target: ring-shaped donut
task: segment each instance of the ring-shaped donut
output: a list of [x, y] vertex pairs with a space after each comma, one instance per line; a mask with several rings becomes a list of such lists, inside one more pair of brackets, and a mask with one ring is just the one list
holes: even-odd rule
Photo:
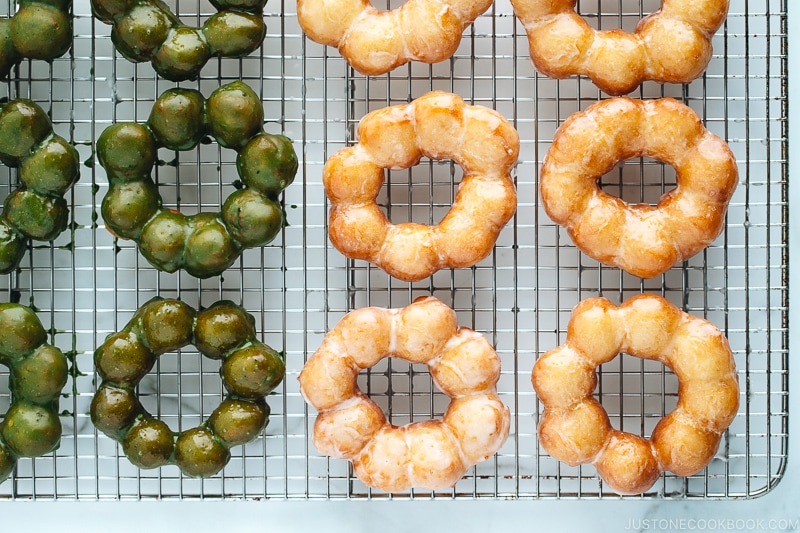
[[[196, 89], [169, 89], [158, 98], [146, 124], [128, 122], [115, 124], [105, 129], [97, 141], [97, 158], [108, 174], [110, 189], [102, 201], [101, 214], [108, 228], [118, 237], [134, 240], [145, 258], [160, 271], [173, 272], [182, 267], [194, 277], [205, 278], [220, 274], [234, 262], [245, 248], [262, 246], [272, 241], [285, 225], [285, 214], [277, 197], [294, 179], [299, 164], [290, 140], [282, 135], [273, 135], [263, 131], [264, 112], [258, 96], [244, 83], [237, 81], [216, 89], [206, 101]], [[159, 147], [182, 151], [194, 148], [205, 135], [210, 135], [222, 146], [238, 152], [236, 166], [243, 185], [226, 199], [219, 213], [204, 212], [189, 216], [162, 207], [162, 199], [151, 176]]]
[[[738, 182], [738, 172], [735, 159], [727, 143], [707, 130], [696, 113], [686, 105], [669, 98], [642, 101], [621, 97], [600, 102], [570, 116], [558, 130], [540, 169], [540, 191], [543, 206], [552, 220], [565, 227], [578, 248], [601, 263], [616, 266], [636, 276], [648, 278], [661, 274], [677, 263], [686, 260], [708, 246], [724, 229], [726, 209]], [[598, 179], [622, 160], [648, 156], [675, 167], [678, 185], [663, 195], [657, 205], [630, 204], [601, 190]]]
[[67, 228], [69, 220], [69, 208], [64, 196], [79, 178], [79, 159], [77, 151], [64, 138], [55, 134], [47, 114], [35, 103], [26, 99], [18, 99], [0, 105], [0, 161], [9, 166], [18, 168], [18, 175], [21, 186], [10, 193], [6, 198], [0, 219], [0, 273], [9, 273], [18, 267], [30, 240], [52, 241]]
[[243, 57], [257, 49], [262, 43], [266, 34], [266, 26], [263, 19], [263, 10], [266, 0], [209, 0], [218, 12], [207, 19], [201, 28], [185, 26], [165, 3], [159, 0], [91, 0], [92, 10], [96, 18], [112, 26], [111, 40], [122, 56], [134, 63], [150, 61], [155, 71], [163, 78], [174, 81], [181, 81], [195, 78], [211, 57]]
[[[538, 429], [540, 443], [551, 456], [571, 466], [593, 463], [604, 481], [617, 492], [624, 494], [639, 494], [650, 488], [665, 470], [681, 476], [693, 475], [705, 467], [716, 453], [722, 435], [738, 412], [739, 390], [734, 360], [727, 339], [714, 325], [703, 319], [687, 314], [659, 296], [644, 294], [632, 298], [618, 307], [602, 297], [584, 300], [573, 310], [564, 344], [539, 358], [533, 368], [532, 383], [544, 407]], [[597, 382], [596, 367], [613, 359], [621, 351], [640, 358], [659, 361], [672, 370], [679, 382], [677, 407], [657, 423], [649, 439], [614, 429], [604, 408], [593, 396]]]
[[611, 95], [622, 95], [630, 92], [647, 79], [662, 83], [688, 83], [700, 76], [708, 64], [712, 54], [711, 38], [727, 17], [729, 0], [663, 0], [661, 9], [642, 19], [632, 34], [618, 29], [597, 31], [575, 12], [576, 0], [512, 0], [512, 5], [528, 36], [530, 55], [536, 69], [550, 77], [559, 79], [574, 75], [587, 75], [602, 90]]
[[[436, 490], [453, 486], [471, 466], [494, 455], [508, 438], [510, 413], [495, 392], [500, 373], [500, 359], [485, 337], [470, 329], [458, 326], [455, 312], [435, 297], [421, 297], [403, 309], [362, 308], [348, 313], [325, 337], [321, 346], [307, 362], [299, 376], [301, 392], [306, 400], [319, 411], [314, 426], [313, 441], [319, 452], [333, 457], [351, 460], [356, 474], [366, 485], [388, 492], [401, 492], [413, 487]], [[379, 407], [359, 389], [356, 381], [360, 370], [374, 366], [385, 357], [395, 357], [414, 363], [426, 364], [436, 386], [452, 399], [442, 420], [428, 420], [397, 427], [388, 422]]]
[[[192, 477], [209, 477], [220, 471], [230, 459], [230, 448], [253, 441], [267, 426], [270, 410], [265, 397], [282, 382], [285, 371], [284, 362], [279, 353], [257, 339], [253, 316], [231, 301], [220, 301], [198, 312], [179, 300], [157, 298], [140, 307], [124, 329], [109, 336], [94, 354], [95, 367], [102, 380], [92, 400], [90, 410], [91, 419], [96, 428], [121, 444], [126, 457], [136, 466], [147, 470], [174, 463], [185, 474]], [[219, 372], [228, 395], [206, 420], [197, 427], [174, 433], [166, 424], [146, 411], [138, 399], [137, 384], [151, 370], [159, 356], [191, 344], [206, 357], [223, 361]]]
[[388, 72], [410, 61], [419, 61], [431, 64], [444, 60], [452, 56], [458, 47], [464, 30], [492, 5], [492, 0], [408, 0], [399, 9], [379, 11], [367, 0], [298, 0], [297, 11], [298, 22], [311, 40], [324, 45], [336, 47], [349, 64], [362, 74], [375, 76]]
[[23, 59], [33, 59], [51, 61], [65, 54], [71, 46], [73, 38], [71, 13], [72, 0], [19, 0], [19, 8], [13, 16], [0, 18], [0, 78], [6, 78], [13, 67]]
[[68, 377], [67, 359], [59, 349], [46, 343], [47, 333], [36, 315], [30, 308], [14, 303], [0, 304], [0, 363], [10, 368], [9, 385], [12, 394], [11, 403], [0, 424], [0, 483], [9, 477], [19, 457], [37, 457], [53, 451], [59, 446], [62, 428], [59, 418], [59, 397]]
[[[337, 151], [327, 162], [323, 171], [323, 183], [330, 202], [329, 235], [332, 244], [348, 258], [368, 260], [396, 278], [406, 281], [420, 280], [443, 268], [459, 268], [473, 265], [489, 255], [501, 230], [516, 211], [516, 190], [509, 174], [518, 157], [519, 139], [517, 132], [499, 113], [485, 107], [467, 105], [459, 96], [434, 90], [406, 105], [392, 106], [371, 112], [362, 119], [358, 128], [359, 144]], [[405, 169], [417, 164], [422, 156], [434, 159], [451, 159], [462, 167], [464, 174], [451, 209], [436, 226], [427, 226], [415, 223], [392, 225], [375, 201], [384, 183], [384, 169]]]

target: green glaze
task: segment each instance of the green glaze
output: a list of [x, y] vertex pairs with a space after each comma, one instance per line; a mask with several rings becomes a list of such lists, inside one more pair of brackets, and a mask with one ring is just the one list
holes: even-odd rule
[[240, 152], [237, 158], [237, 168], [245, 184], [267, 196], [275, 197], [293, 182], [298, 169], [298, 161], [290, 140], [286, 136], [263, 133], [250, 140]]
[[243, 12], [227, 10], [218, 13], [209, 18], [203, 26], [203, 32], [210, 47], [218, 55], [225, 57], [241, 56], [248, 55], [260, 46], [266, 35], [266, 27], [261, 16]]
[[116, 385], [133, 385], [143, 378], [152, 368], [156, 361], [156, 357], [151, 350], [144, 345], [133, 332], [123, 331], [113, 335], [95, 352], [94, 357], [95, 366], [102, 379]]
[[[198, 91], [183, 89], [169, 89], [157, 99], [146, 123], [118, 123], [104, 130], [97, 142], [97, 158], [106, 171], [112, 186], [102, 203], [101, 212], [108, 228], [119, 238], [135, 239], [144, 258], [161, 271], [172, 272], [182, 268], [195, 277], [206, 278], [221, 274], [235, 262], [245, 248], [262, 246], [271, 242], [286, 224], [285, 213], [277, 199], [285, 187], [292, 183], [298, 167], [297, 158], [289, 138], [262, 132], [264, 114], [260, 99], [246, 84], [238, 81], [216, 89], [206, 101]], [[162, 200], [150, 174], [159, 148], [187, 150], [195, 147], [205, 135], [210, 135], [222, 146], [237, 149], [237, 168], [246, 187], [233, 193], [217, 213], [201, 213], [189, 216], [162, 207]]]
[[194, 231], [191, 232], [187, 241], [184, 258], [186, 272], [198, 278], [206, 278], [222, 272], [232, 265], [240, 254], [239, 244], [232, 238], [225, 225], [215, 214], [207, 213], [202, 213], [195, 216]]
[[30, 308], [12, 303], [0, 304], [0, 363], [7, 364], [17, 361], [29, 354], [36, 348], [44, 344], [47, 339], [47, 335], [41, 323], [36, 315]]
[[146, 469], [156, 468], [170, 463], [174, 447], [173, 434], [167, 425], [161, 421], [148, 416], [141, 416], [134, 424], [130, 430], [126, 432], [122, 440], [123, 451], [130, 461], [139, 468]]
[[14, 66], [24, 58], [51, 61], [63, 55], [70, 49], [72, 42], [71, 0], [19, 0], [19, 10], [11, 17], [0, 19], [0, 78], [6, 78]]
[[21, 6], [10, 22], [11, 38], [19, 55], [32, 59], [49, 60], [61, 56], [67, 52], [72, 44], [72, 27], [69, 14], [65, 11], [43, 3], [28, 3]]
[[172, 29], [167, 37], [152, 58], [152, 64], [157, 73], [168, 80], [179, 81], [195, 78], [212, 55], [212, 49], [202, 34], [199, 29], [182, 26], [177, 26]]
[[96, 147], [98, 160], [108, 174], [110, 179], [124, 181], [135, 179], [140, 179], [149, 175], [157, 159], [157, 145], [152, 133], [146, 126], [134, 123], [117, 123], [106, 128], [97, 140]]
[[139, 234], [143, 225], [157, 212], [160, 206], [160, 196], [154, 183], [148, 180], [112, 184], [101, 205], [101, 214], [110, 230], [118, 236], [124, 238], [136, 238]]
[[172, 150], [188, 150], [194, 148], [200, 141], [205, 132], [204, 123], [204, 99], [201, 93], [195, 90], [178, 88], [168, 90], [159, 97], [152, 108], [147, 124], [159, 145]]
[[188, 218], [180, 213], [162, 209], [144, 226], [138, 240], [141, 253], [150, 263], [165, 272], [176, 272], [184, 263], [184, 252], [189, 233], [193, 225]]
[[241, 308], [227, 303], [220, 303], [200, 312], [197, 317], [195, 328], [195, 345], [205, 355], [213, 359], [222, 359], [232, 350], [236, 348], [245, 341], [255, 337], [255, 329], [252, 317]]
[[210, 132], [221, 146], [240, 150], [248, 141], [262, 130], [264, 119], [264, 112], [259, 98], [247, 85], [240, 81], [235, 81], [214, 91], [208, 99], [206, 113]]
[[160, 306], [152, 306], [143, 313], [141, 327], [143, 338], [151, 351], [157, 355], [183, 347], [190, 343], [195, 314], [194, 310], [183, 302], [175, 300], [176, 301], [164, 301]]
[[[263, 394], [255, 394], [255, 389], [270, 391], [280, 383], [284, 374], [283, 362], [278, 353], [257, 340], [253, 316], [231, 301], [219, 301], [199, 313], [179, 300], [155, 298], [140, 307], [122, 331], [112, 334], [95, 352], [96, 369], [102, 380], [91, 403], [90, 416], [97, 429], [122, 444], [123, 450], [132, 463], [142, 468], [152, 468], [168, 464], [176, 464], [186, 476], [207, 477], [218, 473], [229, 461], [231, 447], [253, 441], [267, 426], [270, 411]], [[175, 434], [170, 431], [167, 425], [148, 414], [139, 402], [135, 392], [145, 367], [154, 363], [157, 356], [152, 354], [183, 347], [192, 343], [207, 357], [234, 361], [223, 380], [229, 394], [206, 421], [197, 427]], [[229, 382], [253, 384], [246, 395], [242, 395], [229, 386]], [[251, 368], [257, 373], [255, 377], [235, 375]], [[141, 362], [148, 354], [153, 356], [145, 363]]]
[[247, 443], [255, 439], [265, 428], [269, 419], [270, 409], [266, 402], [260, 401], [250, 401], [233, 398], [227, 398], [214, 411], [208, 419], [208, 426], [214, 434], [218, 437], [229, 447]]
[[56, 347], [46, 344], [42, 344], [29, 355], [17, 363], [12, 379], [11, 389], [15, 391], [16, 397], [38, 404], [45, 404], [58, 396], [66, 384], [68, 375], [68, 362], [63, 353]]
[[119, 18], [113, 28], [111, 34], [112, 42], [120, 53], [129, 60], [136, 62], [148, 60], [153, 53], [158, 49], [165, 40], [173, 25], [169, 15], [157, 6], [148, 2], [137, 2], [124, 15]]
[[278, 353], [265, 345], [252, 345], [236, 351], [224, 360], [220, 372], [227, 389], [233, 394], [243, 398], [253, 399], [267, 395], [282, 381], [285, 370], [284, 364]]
[[8, 411], [3, 415], [0, 424], [0, 483], [9, 476], [18, 457], [36, 457], [53, 451], [59, 445], [62, 429], [58, 413], [58, 399], [68, 378], [68, 361], [60, 350], [46, 343], [47, 334], [37, 316], [30, 308], [14, 303], [0, 304], [0, 363], [9, 367], [9, 382], [12, 398]]
[[52, 134], [52, 126], [45, 112], [36, 104], [28, 100], [21, 99], [8, 102], [0, 112], [0, 160], [10, 166], [18, 166], [20, 158], [27, 155], [36, 145]]
[[175, 462], [184, 474], [191, 477], [209, 477], [219, 472], [230, 460], [230, 451], [223, 443], [219, 441], [208, 428], [198, 427], [183, 432], [178, 438], [175, 444]]
[[77, 151], [64, 139], [58, 136], [51, 136], [48, 140], [44, 141], [41, 146], [27, 157], [21, 160], [19, 170], [19, 180], [29, 189], [45, 194], [50, 193], [55, 195], [62, 196], [72, 187], [79, 177], [79, 164]]
[[113, 435], [117, 438], [121, 437], [121, 432], [132, 424], [137, 415], [141, 413], [142, 409], [132, 389], [117, 387], [106, 382], [97, 391], [93, 397], [90, 408], [91, 419], [96, 428], [106, 434]]
[[62, 427], [57, 412], [44, 406], [24, 401], [17, 401], [9, 408], [0, 426], [0, 434], [5, 444], [18, 455], [28, 457], [37, 457], [50, 452], [57, 448], [61, 437]]
[[225, 202], [222, 209], [222, 218], [225, 224], [229, 229], [233, 238], [246, 247], [256, 247], [265, 245], [272, 241], [284, 225], [284, 214], [279, 203], [251, 189], [245, 189], [234, 192]]
[[4, 218], [0, 218], [0, 273], [4, 274], [13, 271], [20, 263], [25, 251], [25, 245], [24, 241], [17, 233], [9, 221], [5, 220]]
[[69, 221], [69, 210], [66, 202], [62, 197], [46, 196], [31, 190], [17, 189], [7, 197], [4, 206], [4, 215], [10, 224], [26, 237], [41, 241], [51, 241], [66, 229]]
[[150, 61], [159, 75], [174, 82], [196, 78], [211, 57], [242, 57], [256, 50], [261, 44], [266, 34], [266, 27], [263, 20], [264, 0], [232, 0], [228, 2], [211, 2], [220, 12], [211, 16], [201, 28], [190, 27], [182, 23], [162, 0], [92, 0], [92, 9], [98, 19], [112, 25], [112, 41], [122, 56], [133, 62]]

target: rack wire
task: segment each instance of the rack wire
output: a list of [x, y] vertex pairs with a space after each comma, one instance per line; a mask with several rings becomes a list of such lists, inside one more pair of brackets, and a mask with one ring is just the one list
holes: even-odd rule
[[[200, 281], [184, 273], [160, 274], [143, 259], [132, 242], [114, 239], [104, 226], [98, 208], [109, 184], [91, 149], [101, 131], [116, 120], [145, 120], [157, 95], [175, 85], [157, 78], [149, 64], [133, 65], [114, 52], [109, 27], [91, 17], [88, 0], [74, 3], [75, 45], [68, 55], [49, 64], [25, 60], [2, 86], [4, 97], [30, 97], [50, 113], [56, 131], [76, 146], [83, 162], [80, 180], [70, 194], [72, 228], [53, 243], [30, 248], [19, 271], [0, 281], [0, 300], [33, 305], [50, 333], [50, 340], [68, 354], [73, 374], [61, 401], [63, 433], [60, 449], [44, 457], [20, 460], [11, 478], [0, 486], [0, 499], [250, 499], [485, 498], [489, 499], [616, 498], [590, 467], [566, 467], [545, 454], [535, 438], [539, 407], [529, 379], [536, 357], [563, 342], [571, 308], [585, 297], [604, 296], [618, 303], [643, 291], [662, 295], [689, 312], [710, 319], [726, 333], [734, 351], [742, 392], [742, 406], [709, 468], [687, 479], [666, 474], [643, 499], [753, 498], [766, 493], [780, 480], [787, 458], [788, 261], [786, 0], [732, 0], [728, 18], [714, 39], [714, 56], [704, 77], [686, 86], [645, 84], [632, 95], [639, 98], [676, 97], [697, 110], [710, 130], [728, 141], [739, 162], [741, 181], [728, 210], [726, 231], [708, 249], [652, 281], [638, 279], [585, 258], [543, 211], [537, 193], [537, 172], [556, 129], [569, 115], [605, 97], [586, 79], [553, 80], [536, 73], [529, 61], [525, 34], [506, 0], [499, 0], [468, 29], [454, 58], [436, 65], [410, 64], [385, 76], [366, 78], [352, 71], [336, 52], [303, 38], [291, 0], [269, 0], [265, 14], [268, 30], [263, 46], [248, 58], [211, 61], [196, 81], [180, 84], [209, 93], [222, 84], [241, 78], [259, 94], [265, 107], [266, 129], [292, 137], [302, 166], [283, 198], [289, 225], [275, 241], [262, 249], [249, 250], [222, 276]], [[435, 295], [455, 309], [461, 323], [486, 335], [503, 359], [499, 395], [512, 411], [511, 436], [496, 456], [474, 467], [452, 490], [386, 495], [362, 485], [347, 462], [321, 456], [310, 441], [314, 415], [300, 396], [296, 376], [325, 334], [347, 311], [368, 305], [402, 307], [421, 295]], [[520, 131], [521, 155], [514, 174], [519, 198], [518, 212], [502, 233], [491, 256], [472, 268], [442, 271], [418, 283], [399, 282], [364, 262], [345, 259], [330, 245], [326, 235], [327, 205], [320, 177], [326, 157], [354, 141], [357, 123], [366, 112], [417, 98], [432, 88], [453, 91], [472, 103], [498, 109]], [[194, 307], [230, 298], [254, 314], [261, 339], [286, 354], [287, 372], [284, 384], [269, 399], [272, 411], [270, 426], [255, 442], [233, 450], [233, 459], [220, 475], [204, 480], [182, 477], [175, 466], [145, 471], [131, 466], [116, 443], [94, 430], [87, 413], [97, 382], [91, 354], [107, 335], [122, 328], [139, 306], [154, 296], [179, 297]], [[176, 430], [193, 426], [209, 415], [223, 395], [217, 364], [190, 347], [164, 356], [139, 388], [143, 403]], [[677, 403], [677, 381], [661, 364], [622, 356], [601, 367], [597, 393], [616, 427], [648, 436], [658, 419]], [[156, 177], [166, 203], [187, 213], [217, 209], [236, 181], [235, 154], [212, 143], [186, 153], [161, 152]], [[462, 174], [450, 161], [425, 161], [411, 170], [387, 172], [388, 180], [379, 200], [393, 221], [437, 222], [448, 208]], [[425, 367], [389, 359], [358, 378], [395, 424], [442, 416], [448, 399], [432, 385]], [[604, 189], [630, 201], [653, 202], [675, 184], [674, 171], [653, 160], [627, 161], [601, 180]], [[659, 8], [656, 0], [580, 0], [579, 11], [594, 27], [632, 29], [642, 16]], [[214, 12], [207, 3], [182, 0], [168, 3], [186, 24], [198, 25]], [[16, 170], [1, 168], [0, 199], [17, 186]], [[0, 366], [0, 413], [10, 405], [6, 369]]]

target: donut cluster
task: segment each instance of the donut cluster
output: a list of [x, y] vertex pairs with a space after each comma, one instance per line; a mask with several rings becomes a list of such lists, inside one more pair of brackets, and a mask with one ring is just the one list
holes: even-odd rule
[[397, 9], [378, 11], [369, 0], [298, 0], [297, 9], [298, 22], [311, 40], [324, 45], [336, 47], [349, 64], [362, 74], [375, 76], [386, 73], [411, 61], [420, 61], [426, 63], [436, 63], [451, 57], [458, 47], [464, 30], [492, 5], [492, 0], [409, 0]]
[[[116, 236], [136, 241], [142, 254], [158, 270], [171, 272], [183, 267], [192, 277], [205, 278], [220, 274], [236, 260], [244, 249], [261, 246], [271, 242], [285, 225], [285, 214], [277, 197], [294, 179], [298, 166], [297, 156], [288, 137], [263, 132], [263, 109], [257, 95], [244, 83], [237, 81], [216, 89], [206, 101], [196, 89], [169, 89], [158, 98], [146, 123], [120, 122], [105, 129], [97, 141], [97, 158], [108, 174], [110, 188], [102, 202], [101, 213], [106, 225]], [[219, 145], [237, 151], [237, 169], [243, 185], [226, 199], [219, 213], [205, 212], [187, 216], [175, 210], [162, 207], [162, 200], [151, 174], [160, 147], [182, 151], [194, 148], [206, 134], [212, 136]]]
[[155, 71], [163, 78], [174, 81], [181, 81], [195, 78], [211, 57], [244, 57], [260, 47], [266, 34], [266, 27], [262, 17], [265, 0], [210, 0], [218, 12], [207, 19], [201, 28], [186, 26], [161, 0], [91, 0], [92, 9], [96, 18], [112, 26], [111, 38], [117, 50], [128, 60], [135, 63], [150, 61]]
[[[601, 263], [616, 266], [636, 276], [648, 278], [660, 275], [677, 263], [693, 256], [708, 246], [724, 229], [726, 209], [738, 182], [738, 172], [735, 159], [727, 143], [706, 129], [698, 115], [689, 107], [673, 99], [637, 100], [620, 97], [596, 103], [585, 110], [571, 115], [557, 131], [540, 170], [540, 193], [543, 206], [552, 220], [565, 227], [579, 249]], [[601, 190], [596, 182], [620, 161], [641, 156], [648, 156], [673, 166], [676, 170], [677, 186], [662, 196], [657, 205], [628, 203]]]
[[[500, 373], [500, 359], [485, 337], [470, 329], [458, 326], [455, 312], [436, 298], [422, 297], [403, 309], [361, 308], [348, 314], [326, 335], [322, 344], [305, 365], [299, 377], [301, 393], [319, 412], [314, 425], [313, 442], [319, 451], [329, 456], [351, 460], [356, 474], [367, 485], [388, 492], [401, 492], [413, 487], [437, 490], [453, 486], [472, 465], [495, 454], [509, 436], [510, 414], [495, 392]], [[372, 367], [385, 357], [395, 357], [414, 363], [426, 364], [436, 386], [452, 399], [443, 419], [417, 422], [398, 427], [387, 421], [380, 408], [358, 388], [357, 378], [361, 370]]]
[[0, 78], [6, 78], [13, 67], [23, 59], [33, 59], [51, 61], [65, 54], [72, 45], [72, 23], [70, 13], [72, 0], [18, 0], [19, 8], [13, 16], [0, 18]]
[[[568, 326], [566, 342], [537, 360], [532, 373], [532, 383], [544, 407], [538, 427], [539, 441], [551, 456], [572, 466], [587, 463], [594, 464], [603, 480], [613, 489], [622, 494], [638, 494], [650, 488], [663, 471], [671, 471], [678, 475], [689, 476], [703, 469], [715, 455], [722, 435], [738, 412], [739, 390], [734, 361], [728, 341], [718, 329], [706, 320], [686, 314], [659, 296], [643, 294], [632, 298], [617, 308], [603, 297], [584, 300], [574, 310]], [[637, 357], [661, 362], [673, 371], [679, 382], [677, 407], [658, 422], [649, 439], [614, 429], [605, 410], [593, 395], [597, 382], [595, 367], [614, 359], [620, 351]]]
[[662, 83], [689, 83], [698, 77], [705, 69], [712, 55], [711, 39], [727, 16], [729, 0], [663, 0], [661, 9], [642, 19], [632, 34], [618, 29], [597, 31], [575, 12], [576, 0], [511, 0], [515, 13], [525, 28], [528, 37], [530, 54], [535, 67], [547, 76], [558, 79], [574, 75], [586, 75], [603, 91], [611, 95], [627, 94], [647, 79]]
[[64, 138], [55, 134], [47, 114], [35, 103], [26, 99], [18, 99], [0, 105], [0, 161], [9, 166], [18, 168], [18, 175], [21, 186], [7, 195], [0, 220], [0, 273], [9, 273], [19, 266], [29, 240], [52, 241], [66, 229], [69, 221], [69, 210], [64, 195], [79, 178], [79, 161], [77, 152]]
[[[501, 230], [516, 211], [516, 192], [510, 173], [517, 160], [519, 148], [518, 132], [498, 113], [485, 107], [467, 105], [458, 95], [434, 90], [408, 104], [388, 107], [370, 113], [361, 120], [358, 129], [358, 144], [342, 149], [329, 158], [323, 172], [323, 183], [330, 202], [329, 235], [332, 244], [348, 258], [368, 260], [396, 278], [406, 281], [420, 280], [443, 268], [460, 268], [474, 265], [490, 253]], [[450, 211], [436, 226], [427, 226], [415, 223], [392, 225], [375, 201], [384, 183], [384, 169], [405, 169], [417, 164], [423, 155], [432, 159], [452, 159], [463, 169], [464, 175]]]
[[68, 366], [66, 357], [59, 349], [47, 344], [47, 333], [35, 313], [30, 308], [14, 303], [0, 304], [0, 363], [10, 369], [9, 382], [12, 396], [11, 403], [0, 424], [0, 483], [9, 477], [19, 457], [37, 457], [53, 451], [59, 446], [62, 430], [59, 418], [58, 399], [68, 379]]
[[[139, 308], [124, 329], [110, 336], [94, 353], [95, 367], [102, 380], [91, 402], [91, 419], [96, 428], [120, 443], [127, 458], [136, 466], [147, 469], [175, 463], [184, 474], [193, 477], [209, 477], [220, 471], [230, 460], [230, 448], [254, 440], [267, 425], [270, 412], [265, 397], [281, 383], [286, 372], [281, 354], [257, 340], [253, 317], [238, 305], [228, 301], [220, 301], [198, 312], [179, 300], [155, 298]], [[222, 361], [220, 376], [228, 393], [225, 399], [200, 426], [175, 433], [163, 422], [146, 411], [138, 399], [137, 385], [152, 369], [160, 355], [191, 344], [208, 358]]]

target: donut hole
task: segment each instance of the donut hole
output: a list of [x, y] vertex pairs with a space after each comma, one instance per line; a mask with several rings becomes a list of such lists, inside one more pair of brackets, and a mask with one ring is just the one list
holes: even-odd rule
[[612, 425], [615, 429], [648, 438], [659, 421], [668, 413], [675, 409], [678, 399], [678, 380], [674, 373], [658, 361], [640, 359], [623, 353], [611, 361], [598, 367], [598, 383], [595, 393], [595, 397], [607, 411]]
[[[193, 346], [187, 346], [176, 351], [164, 353], [159, 357], [155, 368], [140, 381], [138, 389], [140, 402], [147, 411], [164, 422], [175, 432], [199, 426], [219, 405], [226, 394], [219, 373], [221, 362], [204, 356]], [[235, 453], [235, 447], [231, 451]]]
[[437, 225], [451, 209], [463, 176], [462, 168], [450, 160], [434, 160], [423, 158], [419, 164], [407, 169], [385, 171], [385, 182], [376, 200], [379, 205], [393, 224], [398, 224], [411, 222], [426, 225]]
[[450, 398], [435, 385], [427, 366], [423, 364], [413, 364], [400, 359], [387, 357], [378, 362], [374, 367], [360, 371], [357, 381], [359, 388], [379, 406], [389, 422], [396, 426], [400, 426], [425, 420], [441, 420], [450, 402]]
[[659, 10], [661, 6], [661, 0], [578, 0], [575, 10], [594, 30], [611, 30], [618, 29], [632, 34], [642, 18]]
[[6, 413], [11, 405], [11, 394], [9, 384], [10, 370], [5, 365], [0, 365], [0, 413]]
[[620, 163], [612, 170], [601, 177], [598, 181], [598, 185], [604, 193], [619, 198], [629, 204], [642, 204], [656, 206], [664, 195], [670, 191], [675, 189], [677, 185], [677, 175], [675, 169], [670, 165], [649, 157], [640, 157], [627, 160]]
[[207, 137], [196, 149], [184, 152], [177, 152], [161, 148], [158, 153], [159, 162], [153, 175], [163, 202], [164, 207], [177, 210], [188, 216], [203, 212], [218, 212], [225, 199], [242, 186], [236, 167], [236, 151], [221, 148]]

